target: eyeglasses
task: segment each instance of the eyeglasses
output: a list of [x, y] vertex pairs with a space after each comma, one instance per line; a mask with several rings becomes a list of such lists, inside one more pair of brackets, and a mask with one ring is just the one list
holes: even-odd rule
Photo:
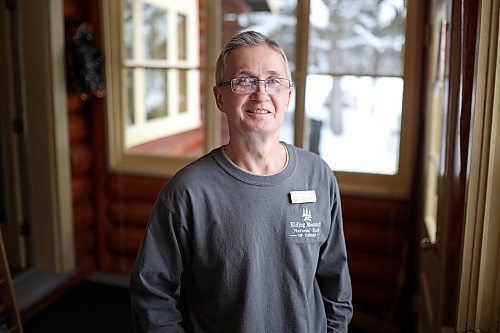
[[254, 93], [258, 90], [259, 82], [264, 82], [264, 86], [265, 90], [268, 94], [277, 94], [292, 87], [290, 80], [282, 78], [273, 78], [262, 80], [252, 77], [237, 77], [228, 81], [218, 84], [219, 87], [224, 86], [230, 86], [233, 92], [239, 94], [249, 94]]

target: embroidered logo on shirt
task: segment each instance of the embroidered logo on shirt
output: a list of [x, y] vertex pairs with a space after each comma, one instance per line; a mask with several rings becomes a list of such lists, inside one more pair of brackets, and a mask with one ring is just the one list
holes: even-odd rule
[[314, 222], [311, 210], [307, 208], [303, 208], [302, 213], [302, 221], [295, 221], [289, 222], [289, 236], [294, 238], [305, 239], [316, 239], [320, 235], [320, 231], [322, 222]]
[[303, 211], [302, 216], [304, 221], [307, 222], [311, 222], [312, 220], [312, 215], [310, 209], [306, 208], [303, 208]]

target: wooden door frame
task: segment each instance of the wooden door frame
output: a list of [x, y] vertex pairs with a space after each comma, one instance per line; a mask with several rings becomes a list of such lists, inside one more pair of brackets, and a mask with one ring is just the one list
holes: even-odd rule
[[[439, 222], [438, 241], [436, 245], [420, 255], [420, 265], [417, 271], [421, 273], [425, 267], [424, 263], [431, 256], [435, 265], [432, 270], [437, 272], [436, 280], [420, 283], [426, 278], [424, 273], [419, 278], [420, 294], [418, 300], [431, 305], [430, 324], [429, 332], [435, 332], [454, 331], [457, 326], [458, 316], [459, 293], [462, 259], [469, 254], [464, 250], [463, 241], [465, 231], [467, 195], [467, 188], [470, 181], [469, 169], [470, 163], [470, 147], [472, 143], [471, 125], [474, 110], [471, 106], [474, 96], [473, 84], [474, 80], [475, 52], [475, 38], [477, 19], [477, 5], [474, 1], [439, 0], [430, 2], [430, 8], [435, 8], [439, 4], [445, 2], [451, 7], [449, 81], [449, 92], [445, 123], [445, 131], [442, 143], [444, 147], [444, 167], [439, 181], [440, 197], [437, 218]], [[428, 290], [434, 291], [431, 298], [423, 289], [422, 285], [433, 285]], [[420, 311], [429, 308], [421, 307]]]
[[[19, 59], [21, 71], [19, 82], [22, 98], [21, 105], [16, 106], [11, 103], [10, 108], [19, 107], [23, 109], [24, 116], [23, 129], [26, 136], [26, 146], [29, 200], [28, 206], [33, 244], [33, 265], [38, 270], [55, 273], [67, 273], [75, 268], [73, 230], [73, 217], [71, 197], [70, 163], [66, 95], [63, 0], [30, 0], [16, 2], [13, 9], [2, 7], [0, 14], [5, 17], [14, 13], [18, 14], [19, 43], [22, 49]], [[2, 36], [8, 35], [7, 27], [1, 25], [0, 32]], [[7, 97], [8, 91], [1, 91], [1, 98]], [[11, 108], [8, 113], [14, 114]]]
[[13, 124], [19, 116], [16, 105], [20, 103], [20, 91], [14, 88], [18, 86], [19, 74], [19, 65], [17, 59], [18, 50], [16, 42], [16, 31], [11, 31], [12, 26], [17, 22], [4, 7], [0, 12], [0, 45], [5, 52], [0, 52], [0, 94], [1, 124], [3, 169], [5, 180], [4, 188], [0, 189], [5, 192], [6, 217], [1, 226], [4, 237], [4, 244], [9, 256], [9, 263], [15, 268], [25, 268], [30, 260], [29, 255], [26, 250], [26, 239], [21, 236], [21, 226], [23, 222], [27, 203], [26, 197], [23, 197], [23, 193], [27, 192], [25, 179], [21, 176], [25, 174], [26, 166], [21, 161], [23, 160], [24, 136], [17, 134]]
[[63, 0], [32, 0], [18, 2], [21, 18], [21, 42], [24, 49], [23, 56], [25, 75], [27, 125], [29, 133], [28, 144], [29, 148], [28, 153], [32, 167], [30, 171], [31, 214], [33, 234], [34, 262], [35, 267], [57, 273], [67, 272], [75, 267], [74, 257], [73, 216], [72, 212], [68, 122], [67, 111], [65, 68], [65, 46], [63, 4]]
[[489, 332], [499, 331], [498, 314], [500, 307], [500, 266], [497, 261], [500, 251], [500, 208], [498, 204], [500, 197], [500, 117], [498, 113], [500, 106], [500, 25], [499, 18], [500, 6], [497, 1], [482, 0], [480, 6], [478, 40], [478, 51], [474, 95], [474, 118], [472, 132], [472, 146], [470, 158], [470, 178], [467, 193], [467, 202], [463, 258], [461, 269], [461, 278], [457, 330], [463, 332], [479, 330]]

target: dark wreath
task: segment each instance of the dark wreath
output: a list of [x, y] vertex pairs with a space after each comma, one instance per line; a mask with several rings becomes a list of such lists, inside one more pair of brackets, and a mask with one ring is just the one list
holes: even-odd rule
[[102, 56], [94, 41], [92, 24], [87, 23], [81, 23], [78, 27], [75, 33], [68, 42], [68, 48], [67, 57], [70, 86], [80, 92], [80, 97], [84, 100], [88, 99], [93, 95], [97, 97], [103, 97], [106, 95], [105, 86], [103, 79], [103, 73], [104, 61]]

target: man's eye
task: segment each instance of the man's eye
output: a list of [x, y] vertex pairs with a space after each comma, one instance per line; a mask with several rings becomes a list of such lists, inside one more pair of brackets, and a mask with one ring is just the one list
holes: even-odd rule
[[243, 87], [251, 86], [255, 84], [255, 80], [252, 78], [240, 78], [237, 83], [240, 86], [245, 86]]
[[267, 85], [273, 86], [276, 86], [280, 84], [280, 80], [275, 78], [273, 78], [266, 80], [267, 84]]

